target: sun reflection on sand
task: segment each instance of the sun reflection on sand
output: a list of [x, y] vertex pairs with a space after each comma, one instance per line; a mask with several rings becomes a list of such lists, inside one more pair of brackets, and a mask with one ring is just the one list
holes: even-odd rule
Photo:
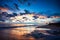
[[[27, 37], [23, 35], [25, 35], [30, 33], [36, 29], [34, 27], [28, 28], [30, 27], [24, 28], [26, 27], [21, 27], [19, 28], [15, 28], [7, 29], [6, 31], [6, 29], [2, 31], [4, 32], [0, 33], [4, 39], [5, 40], [5, 39], [8, 40], [8, 39], [11, 40], [9, 39], [14, 40], [12, 39], [17, 40], [33, 40], [35, 39], [31, 36]], [[0, 32], [1, 32], [1, 31], [0, 30]]]
[[12, 30], [11, 31], [12, 34], [24, 35], [30, 33], [36, 29], [33, 27], [32, 28], [26, 27], [28, 28], [24, 27], [19, 27], [21, 28], [15, 28]]

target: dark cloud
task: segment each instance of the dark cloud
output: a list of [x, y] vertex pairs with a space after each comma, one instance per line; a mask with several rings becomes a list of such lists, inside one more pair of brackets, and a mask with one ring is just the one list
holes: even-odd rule
[[[35, 12], [36, 11], [36, 12], [39, 12], [40, 11], [40, 12], [44, 12], [43, 14], [45, 15], [46, 14], [46, 15], [52, 15], [54, 12], [60, 12], [60, 0], [53, 0], [51, 1], [51, 0], [0, 0], [0, 7], [3, 7], [3, 8], [8, 8], [9, 10], [17, 11], [20, 10], [20, 7], [21, 9], [26, 9], [28, 10], [31, 11], [31, 10]], [[35, 2], [36, 4], [34, 4]], [[22, 5], [22, 6], [21, 5]], [[28, 7], [29, 6], [29, 7]], [[49, 10], [50, 10], [50, 11]], [[46, 13], [45, 13], [46, 12]], [[42, 13], [41, 13], [42, 14]], [[60, 14], [59, 15], [60, 15]]]
[[18, 0], [0, 0], [0, 7], [7, 8], [11, 10], [18, 10], [19, 9], [18, 6]]
[[14, 6], [15, 4], [15, 8], [19, 10], [18, 6], [15, 2]]
[[[21, 4], [23, 4], [29, 1], [27, 0], [0, 0], [0, 7], [6, 8], [14, 10], [19, 10], [20, 3]], [[30, 6], [30, 3], [27, 3], [28, 6]]]
[[60, 13], [55, 13], [52, 15], [56, 16], [60, 16]]

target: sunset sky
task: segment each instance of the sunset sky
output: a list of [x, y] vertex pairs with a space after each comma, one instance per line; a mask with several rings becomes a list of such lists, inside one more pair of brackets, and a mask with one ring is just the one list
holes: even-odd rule
[[[53, 15], [54, 13], [60, 13], [60, 1], [58, 0], [0, 0], [0, 7], [7, 8], [12, 11], [17, 12], [21, 10], [26, 10], [25, 9], [31, 12], [40, 12], [44, 14], [45, 15]], [[24, 11], [22, 11], [22, 12], [23, 12]], [[59, 14], [59, 15], [60, 15], [60, 14]]]

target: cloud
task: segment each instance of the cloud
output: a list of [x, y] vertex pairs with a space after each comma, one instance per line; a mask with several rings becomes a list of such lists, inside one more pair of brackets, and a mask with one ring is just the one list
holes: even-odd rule
[[18, 7], [18, 3], [17, 5], [18, 0], [0, 0], [0, 7], [7, 8], [11, 10], [18, 10], [19, 8]]

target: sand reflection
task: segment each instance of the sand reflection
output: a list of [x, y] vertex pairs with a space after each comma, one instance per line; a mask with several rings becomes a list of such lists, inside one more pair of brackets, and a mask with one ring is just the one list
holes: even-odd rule
[[23, 36], [30, 33], [36, 29], [34, 27], [28, 28], [30, 27], [24, 28], [26, 27], [22, 27], [20, 28], [13, 28], [2, 30], [0, 30], [0, 34], [2, 34], [0, 36], [3, 36], [1, 37], [0, 38], [2, 40], [33, 40], [35, 39], [31, 36], [29, 37]]

